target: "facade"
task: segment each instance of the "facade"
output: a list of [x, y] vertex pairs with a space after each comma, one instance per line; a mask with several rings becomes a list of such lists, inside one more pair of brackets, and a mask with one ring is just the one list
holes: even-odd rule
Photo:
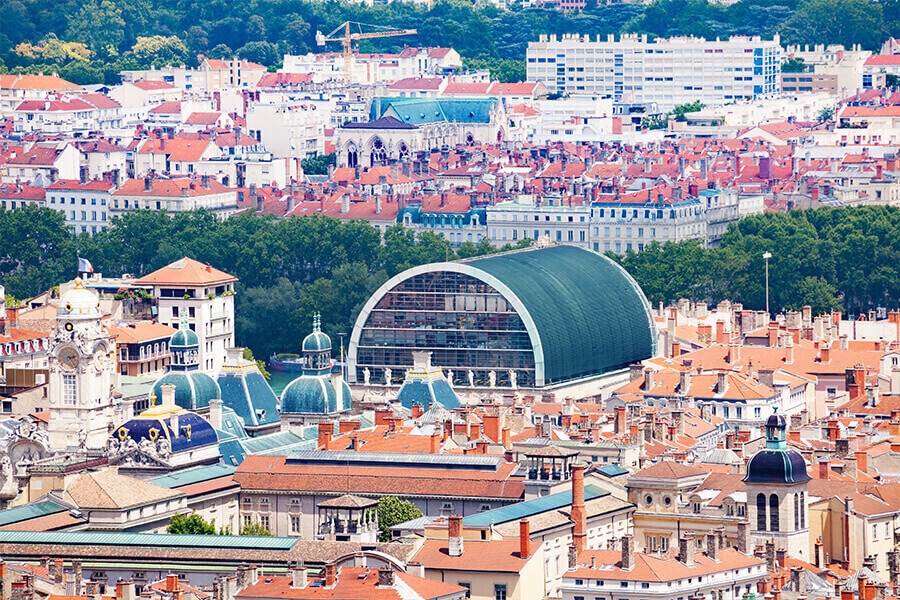
[[707, 551], [702, 553], [694, 549], [694, 539], [688, 535], [681, 539], [678, 557], [661, 558], [634, 551], [634, 541], [628, 536], [621, 541], [622, 551], [608, 550], [587, 551], [579, 556], [576, 565], [565, 574], [562, 587], [562, 600], [590, 597], [613, 597], [629, 600], [714, 597], [724, 600], [739, 600], [753, 596], [758, 584], [766, 580], [768, 576], [765, 561], [748, 555], [733, 548], [718, 548], [715, 534], [707, 537]]
[[510, 389], [542, 387], [558, 383], [597, 377], [653, 355], [655, 347], [654, 327], [647, 302], [639, 287], [624, 271], [607, 258], [576, 247], [563, 245], [505, 253], [483, 258], [422, 266], [407, 270], [385, 283], [365, 304], [352, 333], [348, 357], [349, 381], [362, 382], [367, 369], [372, 382], [393, 385], [401, 383], [403, 372], [413, 365], [412, 351], [432, 351], [432, 363], [453, 371], [453, 383], [472, 386], [503, 387]]
[[[406, 454], [335, 450], [325, 451], [296, 451], [289, 456], [248, 455], [238, 467], [234, 477], [241, 487], [241, 524], [258, 523], [276, 535], [298, 536], [304, 539], [315, 539], [321, 530], [320, 506], [323, 502], [348, 494], [364, 498], [376, 499], [390, 494], [412, 502], [424, 515], [433, 518], [458, 514], [465, 516], [522, 501], [525, 485], [513, 476], [517, 466], [497, 456], [433, 454]], [[331, 437], [327, 427], [332, 423], [321, 423], [319, 447], [327, 450]]]
[[590, 248], [591, 219], [592, 209], [588, 206], [569, 206], [563, 205], [560, 197], [549, 196], [535, 201], [528, 201], [527, 197], [519, 196], [518, 199], [498, 203], [486, 208], [488, 234], [493, 245], [498, 247], [508, 244], [515, 244], [524, 239], [536, 241], [543, 239]]
[[657, 103], [662, 111], [698, 100], [703, 104], [716, 105], [774, 95], [780, 93], [781, 50], [779, 36], [767, 42], [759, 37], [732, 37], [727, 40], [710, 41], [700, 38], [681, 37], [649, 41], [646, 35], [623, 35], [617, 40], [611, 35], [606, 40], [578, 35], [549, 36], [542, 34], [537, 42], [530, 42], [527, 51], [527, 77], [529, 81], [543, 81], [552, 93], [597, 94], [614, 98], [616, 102]]
[[591, 245], [595, 251], [623, 254], [629, 251], [640, 251], [653, 242], [663, 243], [697, 239], [705, 243], [707, 238], [707, 224], [706, 209], [698, 198], [680, 195], [680, 188], [672, 188], [670, 198], [661, 193], [636, 193], [625, 199], [594, 202], [591, 206]]
[[116, 338], [116, 349], [118, 361], [118, 372], [123, 375], [135, 376], [148, 375], [158, 375], [163, 373], [168, 365], [170, 357], [169, 342], [175, 332], [173, 328], [155, 323], [141, 322], [131, 322], [110, 329], [110, 335]]
[[196, 334], [199, 342], [198, 363], [201, 370], [211, 373], [217, 372], [225, 361], [227, 349], [234, 347], [234, 286], [238, 278], [186, 257], [133, 282], [137, 286], [152, 286], [152, 296], [158, 300], [158, 320], [177, 328], [183, 317], [187, 318], [188, 328]]
[[170, 212], [184, 212], [204, 208], [223, 219], [237, 211], [237, 191], [222, 184], [210, 176], [202, 176], [198, 178], [162, 179], [154, 179], [149, 177], [142, 179], [128, 179], [111, 196], [110, 217], [121, 216], [127, 212], [135, 210], [166, 210]]
[[109, 181], [59, 180], [46, 188], [45, 206], [53, 208], [64, 214], [67, 226], [72, 227], [76, 233], [96, 233], [102, 230], [109, 224], [110, 216], [110, 202], [111, 192], [114, 187], [113, 183]]
[[84, 288], [80, 278], [76, 278], [75, 287], [60, 297], [57, 318], [57, 330], [51, 342], [49, 372], [49, 403], [48, 430], [51, 448], [62, 450], [70, 447], [101, 448], [105, 445], [109, 426], [113, 419], [113, 388], [116, 381], [115, 345], [108, 332], [102, 329], [99, 297]]

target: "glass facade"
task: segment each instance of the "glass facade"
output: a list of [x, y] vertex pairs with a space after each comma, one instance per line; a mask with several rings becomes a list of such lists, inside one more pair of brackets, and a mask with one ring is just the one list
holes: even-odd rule
[[503, 296], [489, 285], [469, 275], [451, 272], [430, 272], [414, 276], [401, 282], [385, 294], [374, 307], [360, 334], [356, 363], [356, 381], [363, 381], [365, 368], [369, 369], [371, 382], [385, 382], [386, 369], [390, 369], [392, 383], [402, 383], [407, 368], [413, 367], [412, 350], [432, 351], [432, 363], [447, 372], [452, 370], [454, 383], [463, 386], [469, 385], [469, 370], [476, 385], [485, 386], [490, 383], [490, 371], [494, 372], [497, 386], [510, 386], [510, 371], [515, 371], [517, 386], [534, 386], [535, 369], [533, 349], [523, 321]]

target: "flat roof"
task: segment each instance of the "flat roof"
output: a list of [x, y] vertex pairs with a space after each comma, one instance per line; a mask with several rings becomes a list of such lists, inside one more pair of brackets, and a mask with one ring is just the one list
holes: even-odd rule
[[[499, 524], [526, 518], [534, 515], [559, 509], [572, 504], [572, 491], [568, 490], [563, 492], [542, 497], [536, 499], [494, 509], [463, 518], [463, 525], [486, 526]], [[607, 496], [611, 493], [593, 484], [587, 484], [584, 489], [585, 501]]]

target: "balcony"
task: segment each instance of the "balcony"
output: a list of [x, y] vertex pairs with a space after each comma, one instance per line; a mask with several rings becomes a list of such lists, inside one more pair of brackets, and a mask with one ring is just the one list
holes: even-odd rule
[[153, 360], [170, 358], [171, 354], [168, 350], [159, 352], [138, 354], [124, 353], [120, 354], [119, 361], [121, 363], [136, 363], [145, 362]]

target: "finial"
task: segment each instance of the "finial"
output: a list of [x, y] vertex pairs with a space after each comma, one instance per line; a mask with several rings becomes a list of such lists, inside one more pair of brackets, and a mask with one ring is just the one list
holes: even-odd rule
[[150, 396], [149, 395], [150, 404], [149, 404], [151, 407], [155, 405], [156, 398], [155, 391], [154, 389], [151, 389]]
[[83, 280], [79, 277], [75, 277], [74, 282], [75, 288], [83, 288]]

